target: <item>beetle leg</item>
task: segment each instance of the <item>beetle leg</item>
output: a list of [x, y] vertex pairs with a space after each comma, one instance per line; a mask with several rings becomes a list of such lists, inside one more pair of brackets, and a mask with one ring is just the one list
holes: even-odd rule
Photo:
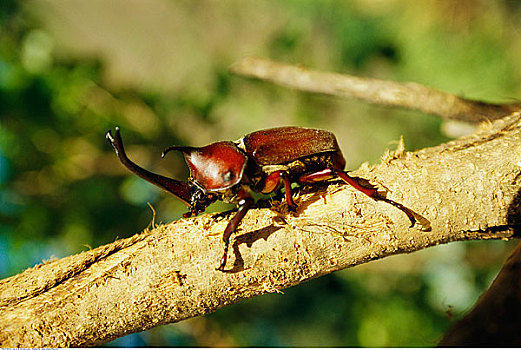
[[409, 219], [411, 223], [410, 227], [413, 227], [416, 221], [416, 219], [412, 211], [401, 204], [394, 201], [390, 199], [383, 197], [379, 195], [376, 188], [368, 188], [361, 185], [353, 178], [348, 175], [345, 171], [339, 170], [333, 170], [336, 174], [346, 182], [375, 200], [380, 200], [388, 203], [394, 206], [406, 214]]
[[335, 177], [335, 174], [332, 169], [328, 168], [325, 169], [317, 172], [309, 173], [302, 175], [299, 177], [297, 182], [302, 184], [307, 183], [321, 182], [324, 181], [331, 179]]
[[411, 227], [415, 225], [416, 220], [414, 214], [407, 208], [399, 203], [381, 196], [378, 193], [376, 187], [363, 187], [360, 183], [350, 176], [345, 171], [331, 168], [328, 168], [314, 173], [306, 174], [302, 175], [298, 180], [299, 183], [308, 183], [319, 182], [327, 180], [335, 177], [336, 176], [340, 177], [342, 180], [368, 196], [376, 200], [381, 200], [386, 202], [394, 206], [404, 212], [407, 216], [411, 222]]
[[386, 198], [379, 195], [376, 188], [368, 188], [361, 185], [353, 178], [348, 175], [345, 171], [332, 169], [339, 177], [346, 182], [375, 200], [381, 200], [386, 202], [394, 206], [399, 209], [406, 214], [409, 219], [411, 223], [411, 227], [413, 227], [416, 221], [414, 214], [407, 208], [401, 204], [394, 201]]
[[382, 199], [379, 195], [378, 196], [377, 189], [374, 187], [364, 187], [353, 178], [348, 175], [347, 172], [339, 170], [334, 170], [332, 169], [334, 173], [344, 181], [363, 193], [372, 198], [377, 200]]
[[320, 182], [328, 180], [338, 176], [344, 181], [373, 199], [380, 199], [380, 197], [378, 196], [376, 188], [371, 188], [365, 187], [360, 184], [353, 178], [349, 176], [346, 172], [339, 170], [331, 168], [327, 168], [317, 172], [305, 174], [299, 177], [298, 182], [301, 183], [309, 183]]
[[267, 176], [262, 183], [263, 187], [259, 191], [263, 193], [268, 193], [272, 192], [277, 189], [280, 185], [283, 180], [284, 184], [285, 196], [288, 207], [290, 211], [295, 212], [297, 207], [292, 198], [291, 185], [287, 171], [280, 170], [272, 173]]
[[223, 234], [224, 248], [224, 253], [219, 266], [217, 270], [223, 271], [226, 264], [229, 246], [230, 237], [232, 233], [236, 230], [239, 224], [247, 212], [254, 204], [254, 200], [246, 190], [241, 189], [238, 194], [238, 200], [239, 209], [233, 217], [229, 222]]
[[116, 127], [114, 136], [112, 136], [111, 131], [107, 132], [106, 137], [112, 146], [121, 163], [131, 171], [140, 177], [149, 182], [171, 193], [183, 201], [186, 205], [190, 206], [191, 191], [189, 183], [184, 181], [183, 182], [159, 175], [146, 170], [136, 164], [129, 159], [125, 152], [119, 131], [119, 127]]
[[292, 195], [291, 188], [291, 184], [288, 175], [285, 171], [282, 176], [283, 176], [285, 191], [285, 195], [287, 204], [290, 211], [295, 212], [296, 212], [297, 207], [293, 200]]

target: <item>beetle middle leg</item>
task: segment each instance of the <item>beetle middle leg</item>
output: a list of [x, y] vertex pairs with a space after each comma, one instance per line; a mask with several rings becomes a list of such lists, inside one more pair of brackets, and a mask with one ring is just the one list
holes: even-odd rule
[[263, 180], [262, 185], [260, 192], [265, 193], [271, 193], [279, 187], [283, 181], [284, 184], [285, 196], [288, 207], [291, 212], [296, 212], [297, 207], [292, 198], [291, 183], [287, 172], [282, 170], [278, 170], [270, 174]]
[[301, 175], [298, 180], [299, 183], [309, 183], [320, 182], [328, 180], [338, 176], [345, 182], [352, 186], [356, 189], [370, 197], [376, 200], [382, 200], [394, 206], [406, 214], [411, 222], [411, 227], [415, 225], [416, 220], [414, 214], [407, 208], [401, 204], [386, 198], [379, 195], [375, 187], [367, 187], [363, 186], [354, 178], [348, 175], [346, 171], [332, 168], [327, 168], [317, 172]]

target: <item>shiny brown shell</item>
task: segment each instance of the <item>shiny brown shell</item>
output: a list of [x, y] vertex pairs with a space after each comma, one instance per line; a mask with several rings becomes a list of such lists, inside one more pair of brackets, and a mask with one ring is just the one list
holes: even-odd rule
[[297, 127], [281, 127], [258, 131], [247, 135], [243, 139], [244, 149], [245, 153], [259, 165], [266, 165], [283, 164], [287, 163], [316, 154], [326, 152], [333, 152], [338, 154], [339, 158], [343, 160], [343, 157], [334, 134], [326, 130]]
[[247, 156], [241, 152], [233, 142], [227, 141], [222, 141], [199, 148], [191, 147], [179, 148], [183, 152], [190, 170], [191, 177], [204, 189], [210, 191], [220, 191], [228, 189], [241, 182], [247, 162]]

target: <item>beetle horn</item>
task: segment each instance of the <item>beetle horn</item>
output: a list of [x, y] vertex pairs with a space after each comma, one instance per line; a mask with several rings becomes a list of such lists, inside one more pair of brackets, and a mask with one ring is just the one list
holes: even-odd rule
[[179, 151], [185, 154], [188, 154], [197, 149], [198, 148], [186, 146], [169, 146], [162, 152], [161, 157], [164, 158], [169, 151], [175, 150]]
[[105, 138], [109, 141], [122, 164], [131, 171], [140, 177], [149, 182], [171, 193], [183, 201], [188, 206], [190, 206], [190, 200], [191, 196], [189, 183], [185, 181], [180, 181], [162, 176], [163, 175], [156, 174], [146, 170], [131, 161], [127, 156], [124, 149], [123, 144], [119, 131], [119, 127], [116, 127], [114, 136], [113, 137], [111, 131], [108, 131]]

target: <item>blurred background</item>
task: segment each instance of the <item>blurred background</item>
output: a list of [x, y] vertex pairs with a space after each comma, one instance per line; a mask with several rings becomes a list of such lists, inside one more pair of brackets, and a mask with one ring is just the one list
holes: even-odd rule
[[[140, 232], [148, 226], [153, 216], [147, 201], [157, 210], [156, 223], [177, 220], [186, 209], [181, 202], [134, 176], [121, 166], [104, 137], [107, 130], [119, 124], [129, 155], [146, 168], [178, 178], [186, 178], [187, 170], [182, 157], [173, 154], [162, 161], [161, 149], [173, 144], [201, 146], [218, 140], [234, 140], [251, 131], [275, 126], [294, 125], [328, 129], [336, 133], [351, 170], [366, 162], [373, 163], [403, 135], [407, 151], [439, 144], [473, 128], [454, 128], [432, 116], [368, 105], [360, 102], [298, 92], [228, 74], [227, 66], [249, 54], [317, 69], [399, 81], [414, 81], [466, 97], [493, 102], [514, 102], [521, 94], [521, 2], [484, 0], [434, 1], [382, 0], [322, 1], [298, 0], [272, 1], [236, 0], [173, 1], [165, 0], [1, 0], [0, 13], [0, 278], [5, 278], [47, 259], [64, 257]], [[117, 339], [108, 346], [434, 346], [448, 326], [468, 310], [494, 277], [516, 242], [487, 241], [449, 244], [340, 271], [283, 291], [241, 302], [211, 314]], [[230, 208], [218, 203], [209, 210], [218, 211]]]

